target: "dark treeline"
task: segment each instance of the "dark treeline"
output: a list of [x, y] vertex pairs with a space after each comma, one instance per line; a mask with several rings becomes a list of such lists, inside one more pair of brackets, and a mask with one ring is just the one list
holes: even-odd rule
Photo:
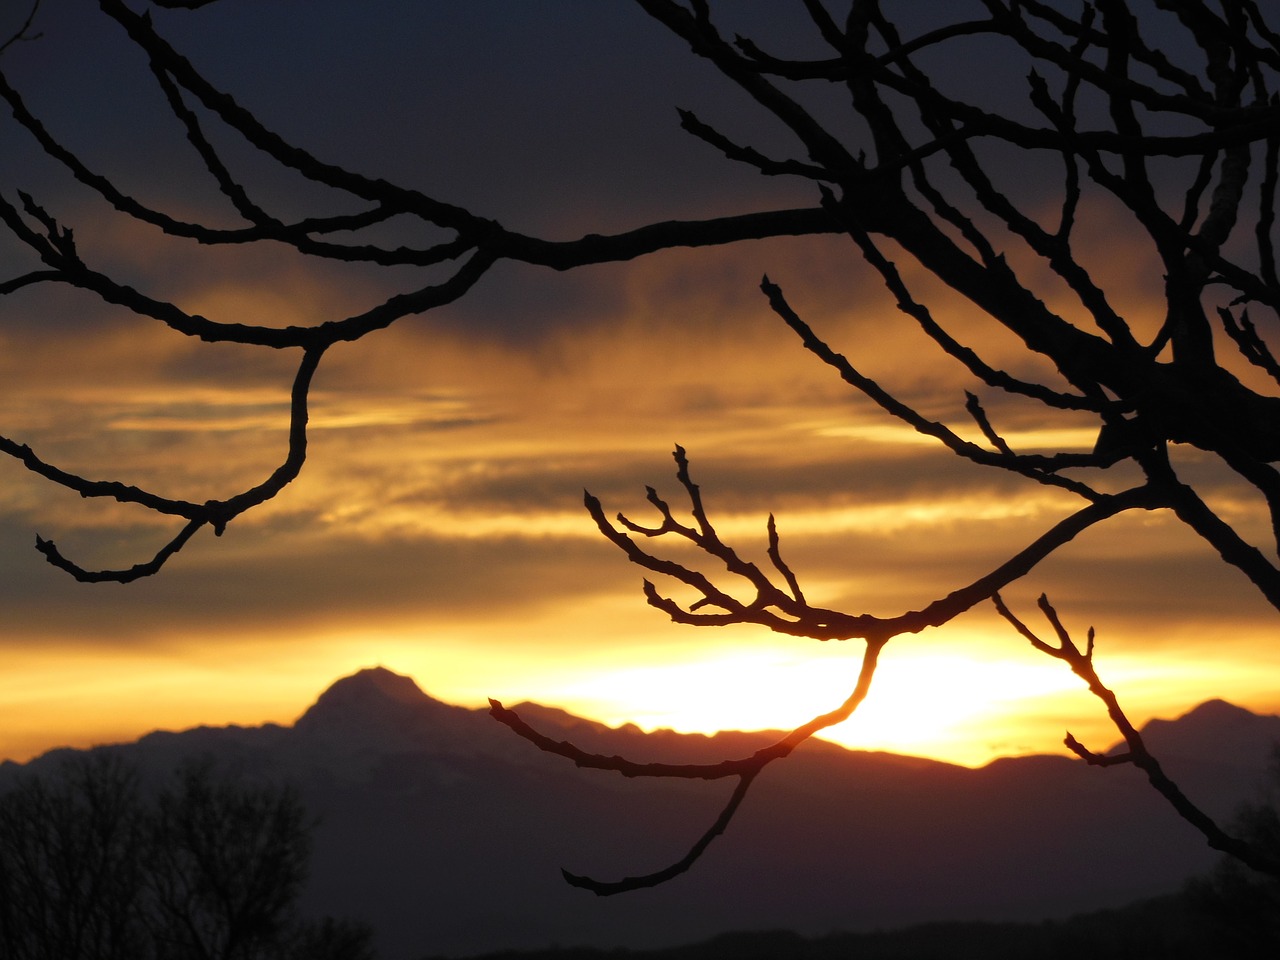
[[557, 948], [533, 952], [501, 952], [472, 960], [1028, 960], [1133, 960], [1138, 957], [1157, 957], [1166, 960], [1269, 960], [1280, 955], [1280, 942], [1272, 931], [1234, 926], [1215, 914], [1195, 891], [1141, 903], [1126, 908], [1037, 923], [993, 923], [967, 922], [926, 924], [900, 930], [833, 934], [808, 939], [788, 930], [726, 934], [701, 943], [651, 951]]
[[0, 796], [0, 956], [7, 960], [372, 960], [372, 932], [366, 925], [327, 918], [315, 921], [300, 919], [296, 907], [310, 856], [310, 821], [295, 791], [284, 785], [251, 783], [216, 770], [210, 761], [188, 762], [165, 783], [144, 789], [138, 771], [109, 750], [73, 755], [51, 777], [25, 773]]

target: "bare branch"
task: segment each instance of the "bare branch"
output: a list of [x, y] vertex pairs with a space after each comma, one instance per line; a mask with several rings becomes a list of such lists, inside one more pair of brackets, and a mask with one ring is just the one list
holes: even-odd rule
[[1173, 510], [1176, 516], [1215, 550], [1224, 562], [1239, 569], [1275, 609], [1280, 610], [1280, 569], [1212, 510], [1194, 489], [1177, 478], [1164, 455], [1153, 453], [1143, 458], [1142, 464], [1153, 487], [1157, 489], [1163, 502]]
[[1219, 306], [1218, 313], [1225, 330], [1245, 358], [1251, 363], [1263, 370], [1280, 385], [1280, 363], [1276, 359], [1270, 348], [1262, 338], [1250, 318], [1247, 309], [1241, 311], [1238, 317], [1227, 308]]
[[1133, 762], [1133, 754], [1129, 752], [1106, 754], [1097, 754], [1089, 750], [1068, 731], [1064, 740], [1064, 745], [1081, 759], [1090, 765], [1104, 767], [1125, 765]]
[[995, 431], [982, 407], [978, 397], [966, 391], [966, 402], [965, 407], [987, 439], [997, 451], [1008, 457], [1016, 456], [1005, 440]]
[[694, 843], [683, 857], [663, 869], [642, 875], [626, 877], [616, 881], [600, 881], [584, 875], [575, 874], [562, 868], [562, 876], [569, 885], [590, 891], [599, 896], [607, 896], [660, 885], [688, 871], [700, 858], [714, 839], [723, 834], [745, 797], [755, 778], [755, 772], [742, 774], [724, 808], [704, 834]]
[[10, 47], [19, 42], [29, 42], [40, 38], [43, 34], [30, 32], [35, 18], [40, 7], [42, 0], [33, 0], [31, 7], [22, 26], [12, 35], [0, 43], [0, 56]]
[[[756, 564], [743, 560], [735, 550], [720, 539], [703, 506], [697, 486], [690, 480], [685, 450], [676, 447], [677, 475], [690, 499], [695, 526], [677, 522], [666, 502], [650, 487], [647, 495], [664, 519], [658, 527], [644, 527], [618, 515], [619, 528], [610, 523], [598, 499], [586, 492], [583, 502], [600, 532], [638, 566], [686, 585], [700, 596], [686, 607], [661, 594], [650, 580], [643, 581], [645, 600], [678, 623], [707, 626], [747, 623], [760, 625], [780, 634], [826, 640], [861, 639], [881, 643], [895, 636], [942, 625], [1029, 572], [1046, 557], [1096, 523], [1131, 509], [1154, 509], [1166, 505], [1153, 486], [1137, 487], [1116, 495], [1098, 497], [1086, 507], [1065, 518], [988, 574], [916, 610], [889, 617], [846, 613], [809, 605], [789, 569], [775, 560], [785, 586], [776, 585]], [[753, 597], [744, 601], [699, 570], [662, 557], [637, 543], [624, 530], [652, 539], [671, 535], [694, 546], [745, 583]], [[776, 551], [776, 525], [770, 533], [771, 561]]]
[[1064, 741], [1067, 747], [1091, 765], [1104, 767], [1131, 764], [1142, 770], [1155, 790], [1160, 793], [1179, 815], [1199, 831], [1213, 848], [1232, 855], [1253, 868], [1274, 876], [1280, 876], [1280, 861], [1225, 833], [1216, 822], [1188, 799], [1179, 786], [1166, 774], [1158, 761], [1148, 750], [1141, 735], [1122, 710], [1115, 694], [1102, 683], [1093, 665], [1095, 631], [1090, 626], [1084, 651], [1074, 643], [1055, 610], [1045, 595], [1039, 597], [1038, 606], [1056, 634], [1057, 644], [1052, 644], [1041, 639], [1010, 611], [997, 593], [991, 597], [998, 612], [1038, 650], [1063, 662], [1088, 685], [1089, 689], [1105, 706], [1109, 716], [1129, 748], [1128, 753], [1103, 756], [1090, 751], [1068, 732]]
[[795, 175], [817, 180], [831, 179], [831, 175], [822, 167], [791, 160], [779, 161], [768, 158], [755, 149], [736, 144], [711, 126], [703, 122], [692, 111], [680, 110], [681, 127], [694, 136], [702, 140], [725, 155], [728, 159], [745, 163], [758, 169], [761, 173], [772, 176]]
[[1274, 136], [1267, 140], [1263, 169], [1263, 174], [1259, 187], [1258, 219], [1255, 228], [1261, 278], [1272, 288], [1280, 288], [1280, 277], [1277, 273], [1277, 259], [1273, 236], [1276, 220], [1277, 185], [1280, 181], [1280, 136]]
[[491, 716], [543, 751], [570, 759], [579, 767], [613, 771], [628, 777], [661, 777], [687, 779], [717, 779], [737, 776], [738, 781], [725, 806], [712, 824], [680, 859], [659, 871], [614, 881], [600, 881], [564, 870], [563, 875], [569, 884], [606, 896], [661, 884], [687, 871], [703, 854], [714, 839], [722, 834], [729, 824], [758, 774], [769, 764], [788, 755], [797, 747], [820, 731], [847, 720], [868, 695], [883, 643], [867, 642], [855, 687], [849, 697], [836, 709], [817, 716], [795, 729], [785, 737], [745, 758], [710, 764], [637, 763], [621, 757], [586, 753], [569, 742], [552, 740], [531, 728], [514, 712], [507, 709], [498, 701], [489, 699]]
[[[1107, 466], [1116, 461], [1091, 455], [1056, 454], [1051, 456], [1033, 455], [1014, 455], [1001, 451], [992, 453], [964, 440], [944, 425], [927, 419], [883, 389], [878, 383], [860, 373], [846, 358], [829, 347], [787, 304], [780, 289], [766, 277], [761, 285], [775, 312], [800, 336], [806, 347], [839, 372], [844, 380], [865, 394], [884, 410], [911, 426], [918, 432], [939, 440], [956, 454], [980, 464], [1000, 467], [1020, 473], [1047, 485], [1063, 487], [1087, 499], [1094, 499], [1098, 494], [1084, 484], [1058, 475], [1056, 471], [1067, 467]], [[1012, 378], [995, 378], [1004, 386], [1012, 388]], [[1028, 384], [1020, 392], [1043, 394], [1049, 391], [1036, 391]]]
[[783, 559], [780, 552], [779, 539], [775, 519], [772, 513], [768, 517], [767, 531], [769, 541], [768, 554], [771, 561], [784, 578], [790, 589], [792, 597], [801, 605], [806, 605], [805, 598], [795, 575]]
[[221, 536], [227, 524], [236, 517], [274, 497], [299, 475], [306, 458], [309, 386], [324, 352], [324, 346], [304, 352], [292, 389], [288, 451], [285, 460], [271, 475], [259, 484], [223, 501], [211, 500], [199, 505], [185, 501], [167, 499], [137, 488], [111, 481], [89, 481], [46, 464], [34, 455], [30, 449], [0, 436], [0, 451], [15, 457], [40, 475], [85, 497], [107, 497], [123, 503], [135, 503], [157, 512], [188, 517], [189, 521], [176, 536], [157, 552], [151, 560], [120, 570], [89, 570], [67, 559], [52, 541], [37, 537], [36, 547], [50, 563], [82, 582], [128, 582], [158, 573], [168, 559], [174, 555], [205, 525], [211, 526], [217, 536]]
[[36, 536], [36, 548], [49, 563], [69, 574], [79, 582], [88, 583], [107, 582], [126, 583], [157, 574], [166, 562], [184, 546], [196, 532], [209, 522], [204, 519], [193, 519], [187, 523], [177, 535], [160, 549], [150, 560], [120, 570], [91, 570], [77, 564], [63, 556], [54, 542]]

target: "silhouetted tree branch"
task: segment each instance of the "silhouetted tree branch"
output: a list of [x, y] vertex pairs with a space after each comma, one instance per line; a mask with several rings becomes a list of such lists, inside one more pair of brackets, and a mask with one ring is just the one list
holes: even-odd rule
[[[303, 351], [294, 387], [288, 457], [271, 478], [258, 486], [207, 504], [188, 503], [115, 481], [94, 481], [47, 464], [22, 443], [0, 436], [0, 449], [48, 480], [86, 496], [106, 496], [190, 521], [150, 560], [123, 570], [90, 571], [62, 556], [46, 539], [37, 544], [48, 560], [81, 580], [130, 580], [156, 573], [203, 525], [219, 532], [237, 515], [275, 496], [298, 472], [305, 457], [305, 400], [311, 377], [324, 351], [337, 342], [357, 340], [405, 317], [438, 308], [463, 296], [498, 260], [512, 260], [564, 270], [587, 264], [627, 260], [661, 249], [722, 244], [755, 238], [835, 232], [839, 228], [822, 209], [765, 211], [703, 221], [659, 223], [613, 236], [589, 235], [575, 241], [547, 241], [506, 230], [497, 223], [389, 181], [365, 177], [322, 161], [268, 129], [231, 97], [213, 87], [156, 30], [147, 15], [138, 15], [118, 0], [106, 0], [100, 5], [149, 59], [152, 72], [206, 170], [246, 227], [226, 229], [183, 220], [149, 207], [122, 190], [55, 138], [0, 71], [0, 94], [17, 120], [52, 158], [121, 213], [171, 234], [211, 245], [279, 242], [308, 255], [337, 261], [452, 269], [446, 278], [400, 293], [355, 315], [306, 327], [276, 327], [214, 321], [115, 281], [81, 258], [69, 228], [63, 226], [30, 195], [19, 192], [20, 207], [0, 196], [0, 221], [47, 266], [0, 283], [0, 294], [49, 283], [72, 285], [201, 341]], [[249, 145], [282, 167], [339, 195], [365, 204], [363, 212], [286, 223], [252, 200], [187, 104], [191, 97]], [[376, 225], [397, 217], [416, 220], [424, 235], [442, 238], [425, 246], [390, 248], [322, 239], [338, 233]]]
[[1068, 732], [1063, 743], [1088, 764], [1102, 767], [1130, 764], [1142, 770], [1155, 790], [1161, 794], [1180, 815], [1204, 835], [1210, 846], [1229, 854], [1251, 867], [1274, 876], [1280, 876], [1280, 861], [1268, 851], [1258, 849], [1241, 839], [1228, 835], [1213, 819], [1191, 802], [1148, 750], [1140, 733], [1123, 711], [1115, 694], [1102, 683], [1094, 667], [1095, 631], [1091, 626], [1088, 630], [1086, 645], [1083, 650], [1073, 641], [1054, 608], [1042, 593], [1037, 604], [1056, 635], [1057, 645], [1042, 640], [1008, 609], [997, 592], [991, 597], [998, 612], [1037, 650], [1063, 662], [1086, 683], [1089, 689], [1105, 706], [1114, 725], [1124, 738], [1129, 751], [1118, 754], [1100, 755], [1089, 750]]
[[543, 751], [569, 758], [579, 767], [614, 771], [628, 777], [665, 777], [706, 780], [736, 777], [737, 783], [721, 813], [681, 859], [656, 872], [609, 882], [562, 871], [567, 883], [606, 896], [661, 884], [687, 871], [705, 851], [712, 841], [724, 832], [756, 777], [769, 763], [787, 756], [799, 745], [820, 731], [848, 719], [868, 693], [883, 642], [869, 640], [866, 644], [861, 667], [853, 691], [843, 704], [797, 728], [785, 737], [745, 758], [709, 764], [636, 763], [621, 757], [590, 754], [565, 741], [554, 741], [531, 728], [513, 711], [507, 709], [498, 701], [490, 699], [491, 716]]
[[[1061, 646], [1046, 645], [1008, 612], [996, 593], [1086, 526], [1131, 508], [1171, 510], [1280, 609], [1275, 563], [1237, 533], [1176, 472], [1165, 449], [1168, 443], [1190, 443], [1217, 456], [1280, 514], [1272, 460], [1280, 459], [1268, 420], [1277, 399], [1248, 388], [1216, 362], [1204, 294], [1212, 285], [1236, 290], [1231, 303], [1216, 308], [1226, 331], [1248, 361], [1272, 372], [1275, 359], [1239, 304], [1278, 305], [1272, 244], [1277, 151], [1266, 128], [1277, 101], [1267, 91], [1277, 52], [1274, 33], [1259, 29], [1259, 43], [1244, 24], [1262, 24], [1261, 11], [1251, 4], [1223, 4], [1223, 16], [1180, 5], [1174, 11], [1204, 52], [1212, 91], [1144, 41], [1138, 22], [1119, 0], [1086, 6], [1077, 22], [1039, 4], [986, 4], [992, 16], [905, 42], [876, 2], [853, 2], [843, 30], [824, 19], [822, 35], [840, 56], [820, 63], [787, 62], [770, 56], [752, 41], [726, 42], [712, 21], [708, 4], [641, 0], [643, 6], [795, 133], [813, 164], [771, 159], [722, 135], [703, 121], [685, 114], [685, 127], [729, 156], [771, 176], [787, 172], [816, 180], [825, 206], [881, 276], [903, 313], [988, 388], [1038, 401], [1047, 408], [1092, 412], [1099, 420], [1099, 442], [1091, 454], [1020, 455], [1003, 439], [975, 393], [966, 394], [965, 407], [992, 449], [967, 442], [946, 425], [925, 417], [864, 374], [811, 330], [767, 277], [761, 286], [771, 306], [816, 355], [885, 411], [974, 463], [1009, 470], [1078, 495], [1091, 504], [994, 573], [914, 612], [884, 619], [808, 607], [794, 573], [780, 561], [774, 518], [769, 519], [769, 555], [786, 588], [720, 540], [708, 519], [682, 449], [677, 448], [678, 477], [689, 498], [692, 524], [680, 521], [651, 487], [647, 498], [661, 518], [657, 526], [644, 527], [619, 514], [615, 527], [590, 495], [586, 506], [602, 532], [633, 562], [691, 588], [699, 599], [683, 607], [645, 580], [645, 598], [677, 622], [699, 625], [758, 623], [780, 633], [829, 639], [863, 638], [877, 647], [898, 635], [945, 622], [986, 597], [1038, 648], [1066, 662], [1102, 700], [1131, 750], [1122, 758], [1100, 758], [1068, 736], [1068, 746], [1092, 764], [1132, 763], [1142, 768], [1155, 788], [1215, 846], [1266, 872], [1280, 872], [1280, 865], [1220, 829], [1170, 781], [1092, 668], [1092, 633], [1086, 652], [1075, 647], [1046, 600], [1042, 604]], [[1153, 342], [1142, 344], [1072, 249], [1085, 179], [1121, 200], [1153, 242], [1166, 267], [1167, 318]], [[947, 97], [912, 58], [919, 50], [974, 32], [1004, 36], [1064, 74], [1058, 98], [1038, 72], [1031, 75], [1029, 96], [1053, 128], [1034, 128]], [[945, 331], [911, 292], [876, 236], [890, 241], [1053, 363], [1073, 392], [1019, 380], [991, 367]], [[1051, 312], [1011, 267], [980, 220], [950, 199], [924, 160], [941, 153], [970, 189], [985, 221], [1001, 223], [1066, 284], [1103, 336], [1085, 330]], [[1064, 159], [1058, 229], [1046, 230], [999, 185], [971, 147], [978, 139], [996, 140], [1024, 150], [1050, 149]], [[874, 160], [851, 153], [770, 78], [844, 82], [875, 146]], [[1198, 156], [1197, 173], [1185, 195], [1180, 221], [1163, 211], [1149, 160], [1162, 156]], [[1264, 144], [1252, 269], [1223, 253], [1237, 226], [1255, 158], [1249, 144]], [[742, 600], [711, 575], [652, 553], [631, 536], [686, 540], [748, 589]], [[1148, 482], [1117, 496], [1066, 472], [1102, 471], [1126, 461], [1138, 465]], [[1144, 126], [1141, 109], [1194, 118], [1210, 128], [1201, 134], [1163, 135]], [[1112, 129], [1082, 130], [1077, 100], [1083, 87], [1103, 95]], [[931, 140], [913, 141], [904, 110], [890, 106], [888, 93], [907, 97]], [[1052, 23], [1068, 40], [1057, 43], [1033, 28], [1033, 20]], [[749, 781], [742, 781], [726, 812], [732, 813]], [[1135, 78], [1139, 65], [1157, 78]], [[723, 829], [723, 813], [708, 837]]]
[[38, 39], [41, 34], [32, 32], [33, 23], [40, 6], [42, 0], [33, 0], [29, 11], [21, 27], [0, 43], [0, 54], [15, 43]]

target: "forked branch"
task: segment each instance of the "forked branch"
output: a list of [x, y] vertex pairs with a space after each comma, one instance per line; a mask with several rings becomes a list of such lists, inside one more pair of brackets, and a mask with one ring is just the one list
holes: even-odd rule
[[1063, 662], [1086, 683], [1091, 693], [1102, 701], [1113, 724], [1126, 743], [1128, 751], [1117, 754], [1098, 754], [1085, 747], [1068, 731], [1063, 743], [1075, 754], [1090, 765], [1106, 767], [1130, 764], [1142, 770], [1151, 785], [1181, 817], [1201, 833], [1211, 847], [1234, 857], [1254, 869], [1275, 877], [1280, 877], [1280, 860], [1225, 832], [1213, 819], [1190, 800], [1176, 783], [1164, 771], [1158, 760], [1149, 751], [1140, 733], [1123, 711], [1115, 694], [1101, 682], [1094, 666], [1095, 632], [1092, 626], [1088, 629], [1086, 643], [1083, 649], [1074, 641], [1046, 596], [1042, 594], [1038, 601], [1039, 609], [1053, 630], [1056, 642], [1044, 641], [1010, 610], [997, 592], [992, 599], [999, 614], [1039, 651]]
[[[808, 604], [794, 574], [781, 555], [777, 526], [771, 515], [768, 522], [768, 558], [783, 582], [780, 587], [759, 564], [746, 559], [720, 538], [703, 505], [700, 489], [691, 478], [685, 448], [677, 446], [674, 453], [679, 481], [689, 499], [692, 525], [677, 520], [667, 502], [651, 487], [646, 487], [648, 500], [658, 512], [662, 521], [657, 526], [644, 526], [619, 513], [616, 527], [605, 515], [600, 501], [589, 493], [584, 494], [584, 504], [602, 534], [622, 550], [632, 562], [687, 585], [700, 596], [686, 607], [661, 594], [651, 581], [645, 580], [644, 592], [648, 602], [678, 622], [705, 625], [754, 622], [781, 633], [822, 639], [877, 638], [883, 634], [875, 617], [853, 616]], [[643, 548], [629, 533], [650, 539], [667, 536], [688, 542], [744, 583], [751, 598], [741, 600], [733, 591], [722, 588], [700, 570], [658, 556]]]
[[32, 32], [33, 22], [41, 4], [41, 0], [33, 0], [29, 11], [21, 27], [11, 35], [0, 42], [0, 55], [12, 45], [19, 42], [34, 40], [39, 38], [41, 34]]
[[[639, 565], [671, 577], [700, 593], [700, 598], [686, 608], [659, 594], [652, 582], [645, 580], [645, 593], [650, 603], [679, 622], [706, 625], [757, 622], [777, 632], [829, 639], [861, 638], [866, 642], [862, 664], [853, 693], [838, 709], [818, 716], [779, 741], [745, 758], [698, 764], [638, 762], [620, 756], [589, 753], [574, 744], [543, 735], [497, 701], [490, 700], [491, 716], [543, 751], [569, 759], [582, 768], [613, 771], [627, 777], [664, 777], [711, 780], [736, 777], [738, 782], [718, 817], [681, 858], [661, 870], [608, 882], [564, 871], [565, 881], [604, 896], [663, 883], [688, 870], [728, 826], [758, 774], [771, 761], [782, 758], [815, 733], [848, 718], [867, 695], [882, 647], [894, 636], [944, 622], [1026, 573], [1035, 563], [1089, 525], [1123, 510], [1157, 506], [1147, 486], [1119, 496], [1101, 498], [1062, 522], [995, 572], [918, 610], [893, 618], [848, 615], [810, 606], [791, 567], [781, 557], [776, 521], [769, 516], [767, 555], [786, 587], [779, 587], [759, 565], [746, 560], [720, 538], [706, 510], [698, 485], [691, 479], [686, 451], [676, 446], [677, 478], [689, 498], [691, 523], [678, 519], [669, 504], [650, 486], [646, 498], [659, 514], [660, 523], [646, 527], [618, 513], [616, 527], [608, 521], [598, 500], [587, 493], [586, 506], [602, 533]], [[754, 591], [754, 599], [743, 602], [702, 572], [651, 553], [631, 538], [633, 534], [649, 539], [671, 536], [689, 543], [743, 581]], [[719, 612], [700, 612], [711, 606]]]
[[[677, 519], [668, 503], [651, 487], [646, 488], [648, 501], [658, 512], [662, 522], [654, 526], [644, 526], [619, 513], [611, 523], [598, 499], [587, 492], [584, 504], [601, 533], [637, 565], [685, 585], [697, 594], [697, 599], [682, 605], [646, 578], [642, 587], [647, 601], [678, 623], [705, 626], [752, 623], [780, 634], [824, 640], [864, 639], [877, 642], [947, 623], [1003, 587], [1029, 573], [1038, 563], [1094, 525], [1131, 509], [1153, 510], [1170, 505], [1156, 486], [1147, 483], [1112, 495], [1103, 495], [1065, 517], [986, 574], [914, 610], [887, 616], [847, 613], [813, 605], [806, 598], [793, 571], [781, 556], [776, 521], [769, 517], [767, 554], [781, 579], [781, 585], [762, 566], [746, 559], [721, 539], [705, 509], [699, 487], [691, 479], [686, 451], [678, 445], [674, 452], [678, 479], [689, 499], [692, 525]], [[649, 540], [671, 537], [692, 545], [737, 579], [733, 588], [722, 587], [703, 570], [663, 557], [636, 540], [633, 534]], [[749, 599], [738, 596], [743, 583]]]
[[299, 475], [306, 460], [309, 389], [324, 349], [316, 348], [304, 352], [295, 377], [291, 396], [288, 450], [284, 461], [262, 482], [226, 500], [209, 500], [202, 504], [164, 498], [132, 486], [113, 481], [93, 481], [65, 472], [42, 461], [27, 447], [0, 436], [0, 451], [15, 457], [32, 471], [88, 498], [110, 498], [122, 503], [137, 504], [160, 513], [187, 517], [188, 523], [149, 560], [124, 569], [108, 570], [88, 569], [66, 558], [52, 541], [37, 536], [36, 547], [50, 563], [82, 582], [129, 582], [157, 573], [170, 558], [183, 548], [193, 535], [206, 525], [211, 526], [217, 536], [221, 536], [230, 520], [274, 497]]
[[[838, 372], [844, 381], [864, 394], [884, 410], [922, 434], [936, 439], [956, 454], [980, 465], [993, 466], [1019, 473], [1046, 485], [1061, 487], [1091, 501], [1100, 495], [1086, 484], [1060, 474], [1061, 470], [1074, 467], [1103, 467], [1112, 465], [1119, 457], [1088, 454], [1018, 455], [1002, 441], [994, 440], [994, 431], [987, 434], [997, 449], [988, 450], [963, 439], [943, 423], [928, 419], [859, 370], [845, 357], [820, 338], [787, 302], [780, 288], [765, 277], [760, 285], [773, 310], [801, 339], [805, 347]], [[1003, 389], [1033, 396], [1052, 406], [1098, 410], [1097, 406], [1084, 399], [1053, 393], [1035, 385], [1015, 381], [1006, 375], [998, 375], [958, 343], [947, 351], [961, 357], [971, 369], [982, 373], [988, 382]], [[900, 302], [901, 307], [927, 323], [926, 327], [944, 344], [952, 343], [922, 307], [909, 300]], [[978, 421], [986, 434], [990, 427], [983, 415]], [[970, 404], [970, 413], [977, 415]]]
[[[107, 497], [188, 520], [180, 532], [148, 560], [120, 570], [89, 570], [64, 557], [52, 542], [39, 538], [38, 549], [53, 564], [82, 580], [128, 581], [155, 573], [205, 525], [221, 531], [227, 521], [273, 496], [297, 474], [303, 460], [297, 413], [316, 361], [334, 343], [355, 341], [408, 317], [434, 310], [463, 296], [497, 261], [505, 259], [565, 270], [586, 264], [630, 260], [662, 249], [727, 244], [745, 239], [836, 232], [840, 228], [822, 208], [767, 210], [701, 220], [654, 223], [613, 235], [587, 234], [576, 239], [552, 241], [516, 233], [460, 207], [381, 178], [366, 176], [329, 162], [269, 128], [228, 93], [212, 85], [158, 30], [150, 15], [137, 13], [119, 0], [102, 0], [100, 8], [126, 31], [133, 46], [142, 53], [172, 115], [186, 132], [188, 144], [243, 225], [217, 226], [150, 207], [103, 174], [55, 134], [0, 71], [0, 99], [44, 153], [123, 216], [173, 236], [211, 245], [266, 243], [283, 245], [311, 258], [430, 270], [402, 290], [349, 316], [284, 327], [248, 322], [223, 322], [203, 316], [117, 280], [79, 252], [71, 230], [32, 197], [19, 192], [19, 204], [0, 196], [0, 222], [43, 266], [0, 279], [0, 295], [47, 284], [71, 285], [195, 339], [277, 349], [301, 349], [305, 356], [295, 386], [289, 445], [284, 464], [264, 483], [203, 504], [183, 501], [125, 482], [92, 480], [45, 461], [20, 440], [0, 437], [0, 450], [51, 482], [89, 497]], [[235, 172], [237, 153], [220, 146], [229, 132], [261, 159], [328, 191], [334, 207], [356, 212], [286, 220], [269, 211], [271, 196], [251, 200], [251, 185]], [[426, 238], [395, 246], [340, 240], [341, 234], [375, 228], [394, 219], [414, 225], [413, 234]], [[32, 39], [36, 1], [22, 28], [0, 46], [0, 51], [21, 39]], [[178, 0], [160, 5], [193, 9], [205, 5], [201, 0]]]

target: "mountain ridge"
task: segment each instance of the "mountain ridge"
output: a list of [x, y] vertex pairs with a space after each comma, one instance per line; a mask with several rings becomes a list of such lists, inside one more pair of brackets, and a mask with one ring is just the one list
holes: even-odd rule
[[[1098, 769], [1064, 756], [1011, 757], [974, 769], [921, 758], [809, 743], [762, 773], [730, 827], [689, 873], [659, 888], [603, 900], [564, 885], [559, 868], [610, 878], [655, 869], [678, 859], [721, 810], [732, 783], [630, 780], [542, 753], [478, 710], [434, 700], [409, 678], [377, 666], [334, 681], [293, 724], [163, 731], [112, 747], [155, 777], [191, 756], [207, 755], [247, 775], [288, 779], [318, 820], [306, 906], [312, 913], [364, 917], [373, 924], [385, 960], [543, 948], [553, 943], [640, 949], [689, 943], [733, 929], [788, 928], [810, 935], [956, 920], [1039, 921], [1166, 894], [1217, 858], [1130, 767]], [[1280, 720], [1212, 700], [1173, 720], [1148, 723], [1152, 747], [1193, 798], [1219, 817], [1249, 798], [1280, 729]], [[550, 707], [518, 705], [532, 726], [594, 752], [676, 760], [704, 760], [746, 755], [779, 736], [776, 731], [730, 732], [711, 736], [608, 726]], [[31, 762], [36, 771], [56, 763], [63, 750]], [[0, 764], [0, 782], [22, 768]]]

